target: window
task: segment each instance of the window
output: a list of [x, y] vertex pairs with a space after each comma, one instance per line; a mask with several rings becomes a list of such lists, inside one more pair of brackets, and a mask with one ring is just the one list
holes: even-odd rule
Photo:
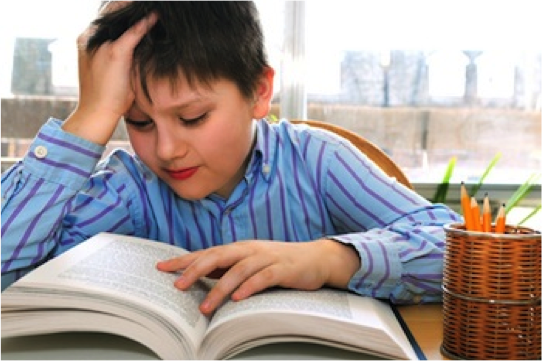
[[362, 134], [378, 144], [404, 168], [414, 183], [438, 182], [451, 157], [457, 156], [456, 181], [477, 181], [495, 154], [501, 152], [502, 156], [487, 181], [495, 183], [522, 183], [531, 173], [540, 171], [540, 114], [542, 53], [537, 47], [535, 10], [526, 2], [507, 2], [496, 3], [468, 2], [444, 3], [425, 1], [379, 1], [351, 3], [340, 2], [305, 2], [308, 117], [338, 123]]
[[[358, 2], [338, 1], [315, 2], [289, 1], [258, 1], [270, 60], [277, 71], [273, 115], [295, 118], [306, 117], [336, 123], [360, 133], [386, 151], [406, 172], [418, 191], [430, 197], [452, 156], [458, 159], [452, 183], [476, 182], [491, 159], [499, 152], [503, 155], [486, 181], [493, 190], [503, 190], [503, 198], [541, 167], [542, 52], [539, 47], [536, 1], [510, 0], [498, 2], [455, 2], [380, 0]], [[75, 38], [97, 11], [100, 1], [70, 2], [59, 1], [39, 2], [19, 0], [1, 12], [0, 55], [5, 66], [0, 67], [0, 94], [2, 98], [2, 165], [4, 169], [24, 153], [30, 140], [47, 116], [66, 117], [75, 105], [77, 88]], [[530, 198], [541, 198], [539, 185]]]
[[[383, 148], [406, 172], [418, 191], [429, 198], [435, 193], [434, 184], [440, 182], [451, 159], [458, 159], [451, 182], [456, 185], [462, 181], [476, 183], [494, 156], [501, 153], [501, 157], [485, 181], [484, 191], [489, 191], [492, 196], [504, 201], [533, 174], [540, 174], [541, 159], [542, 53], [538, 45], [538, 20], [533, 1], [474, 2], [398, 1], [385, 0], [365, 2], [304, 2], [306, 50], [304, 58], [306, 65], [306, 116], [339, 124], [363, 135]], [[535, 205], [540, 203], [540, 176], [538, 185], [530, 195]], [[295, 117], [295, 110], [280, 108]], [[321, 76], [339, 72], [339, 77]], [[451, 188], [452, 198], [460, 192]]]
[[67, 117], [76, 104], [77, 86], [76, 39], [79, 34], [96, 14], [100, 1], [69, 2], [56, 0], [45, 2], [36, 2], [28, 0], [22, 0], [1, 6], [0, 19], [1, 28], [0, 37], [0, 91], [2, 111], [2, 134], [1, 138], [2, 172], [25, 153], [31, 140], [47, 117], [53, 115], [60, 118]]

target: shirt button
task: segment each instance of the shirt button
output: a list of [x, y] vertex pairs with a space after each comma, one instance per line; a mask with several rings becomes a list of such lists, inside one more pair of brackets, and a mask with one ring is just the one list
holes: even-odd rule
[[268, 164], [264, 164], [263, 167], [262, 171], [263, 171], [264, 174], [268, 174], [270, 171], [270, 166]]
[[37, 146], [34, 150], [34, 154], [37, 158], [41, 159], [46, 157], [48, 152], [46, 147], [44, 146]]
[[147, 172], [146, 173], [145, 171], [144, 176], [145, 181], [149, 181], [148, 182], [152, 181], [153, 177], [152, 174], [151, 174]]

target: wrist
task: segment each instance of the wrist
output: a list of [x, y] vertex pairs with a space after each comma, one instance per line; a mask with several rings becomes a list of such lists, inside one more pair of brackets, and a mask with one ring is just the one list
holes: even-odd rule
[[99, 111], [93, 111], [89, 109], [83, 109], [78, 107], [62, 124], [62, 130], [99, 145], [105, 146], [113, 134], [119, 121], [120, 116], [109, 114]]
[[323, 239], [318, 241], [322, 243], [323, 250], [325, 259], [328, 266], [328, 272], [326, 285], [337, 288], [346, 289], [351, 279], [361, 266], [361, 261], [357, 252], [353, 246], [330, 239]]

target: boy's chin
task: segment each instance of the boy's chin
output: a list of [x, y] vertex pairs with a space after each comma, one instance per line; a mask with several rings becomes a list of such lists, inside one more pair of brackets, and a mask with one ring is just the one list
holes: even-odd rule
[[212, 194], [212, 192], [208, 192], [186, 191], [180, 191], [173, 188], [174, 193], [179, 197], [185, 200], [192, 201], [197, 201], [205, 198], [211, 194]]
[[188, 184], [180, 186], [177, 184], [175, 185], [169, 184], [170, 187], [177, 196], [185, 200], [192, 201], [196, 201], [204, 199], [213, 194], [217, 196], [222, 197], [219, 192], [215, 189], [207, 188], [202, 188], [200, 184]]

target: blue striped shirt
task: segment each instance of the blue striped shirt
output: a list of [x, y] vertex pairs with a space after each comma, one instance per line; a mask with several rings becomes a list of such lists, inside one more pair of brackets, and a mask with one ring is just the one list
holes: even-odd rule
[[327, 237], [353, 246], [360, 255], [361, 267], [349, 282], [349, 289], [361, 295], [390, 299], [396, 303], [441, 301], [442, 266], [444, 243], [443, 223], [460, 221], [460, 216], [443, 205], [431, 203], [386, 175], [351, 144], [329, 132], [283, 121], [273, 124], [263, 121], [256, 122], [256, 142], [244, 177], [227, 200], [213, 194], [196, 202], [179, 198], [136, 157], [123, 150], [116, 150], [100, 162], [105, 148], [63, 131], [59, 120], [50, 119], [39, 132], [25, 157], [2, 175], [2, 288], [42, 263], [102, 231], [139, 236], [195, 250], [250, 239], [302, 242]]

